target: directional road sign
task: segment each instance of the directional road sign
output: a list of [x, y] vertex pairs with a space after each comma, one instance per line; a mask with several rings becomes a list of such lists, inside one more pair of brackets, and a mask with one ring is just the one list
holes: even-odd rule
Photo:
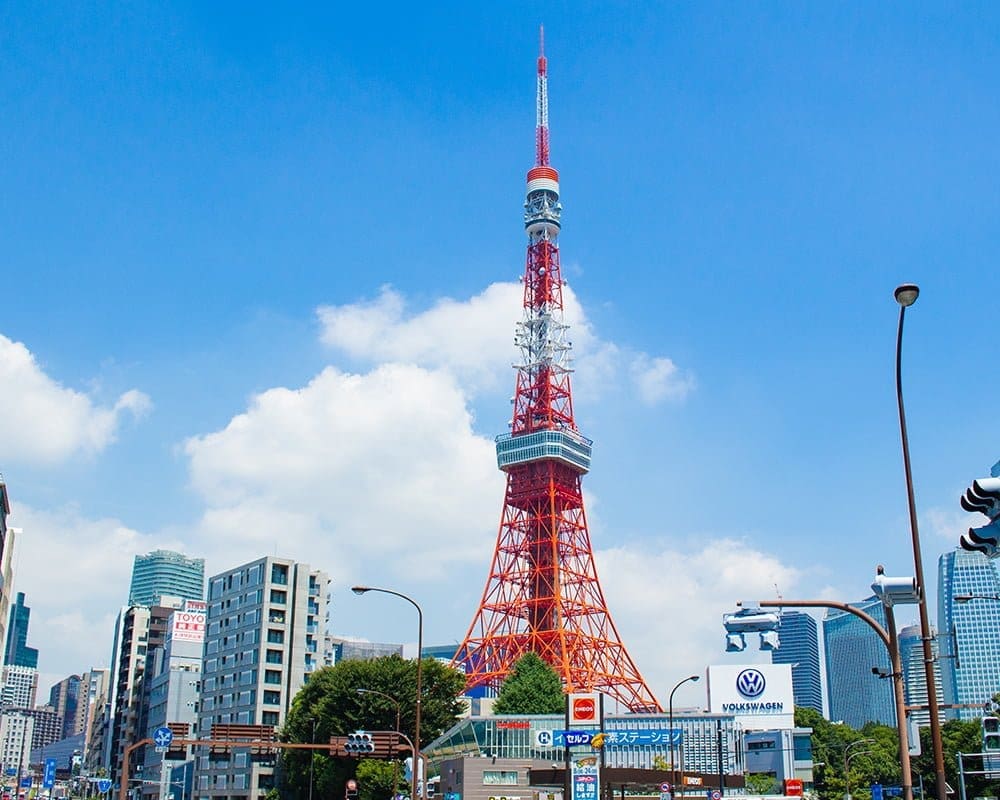
[[113, 782], [109, 779], [101, 779], [97, 781], [97, 787], [98, 791], [102, 794], [107, 794], [110, 790]]
[[162, 726], [155, 729], [152, 736], [155, 746], [166, 748], [170, 745], [174, 737], [174, 735], [170, 728], [165, 726]]

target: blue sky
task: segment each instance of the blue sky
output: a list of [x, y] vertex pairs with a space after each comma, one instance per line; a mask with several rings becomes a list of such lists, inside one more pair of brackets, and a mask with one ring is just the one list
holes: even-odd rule
[[250, 4], [7, 5], [0, 13], [0, 141], [4, 142], [0, 223], [2, 285], [0, 463], [22, 534], [16, 589], [27, 593], [41, 669], [51, 680], [106, 663], [133, 556], [163, 545], [206, 557], [211, 573], [275, 551], [331, 571], [334, 632], [384, 640], [414, 639], [405, 609], [346, 592], [354, 578], [410, 592], [428, 607], [425, 642], [461, 640], [483, 589], [503, 498], [490, 440], [505, 429], [513, 383], [508, 346], [519, 311], [514, 284], [523, 269], [522, 181], [532, 162], [537, 24], [545, 23], [550, 76], [552, 162], [561, 171], [564, 271], [571, 285], [579, 371], [575, 380], [577, 423], [595, 442], [594, 469], [585, 482], [591, 531], [608, 602], [629, 647], [658, 696], [678, 677], [722, 658], [721, 613], [746, 596], [861, 598], [879, 561], [897, 575], [912, 571], [893, 382], [897, 283], [917, 281], [923, 293], [907, 318], [904, 379], [928, 582], [968, 521], [956, 505], [961, 490], [1000, 457], [990, 426], [999, 382], [989, 363], [996, 334], [999, 12], [992, 4], [482, 4], [304, 6], [292, 11]]

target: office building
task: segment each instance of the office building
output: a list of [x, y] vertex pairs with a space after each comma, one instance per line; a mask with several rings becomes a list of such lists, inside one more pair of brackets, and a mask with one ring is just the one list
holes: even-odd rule
[[190, 558], [179, 553], [165, 550], [157, 550], [144, 555], [137, 555], [134, 561], [128, 605], [153, 606], [161, 596], [171, 596], [188, 599], [204, 599], [204, 558]]
[[5, 709], [0, 712], [0, 758], [6, 770], [14, 770], [18, 777], [28, 773], [34, 726], [34, 719], [31, 715], [25, 714], [23, 709]]
[[818, 626], [816, 620], [808, 614], [796, 611], [785, 611], [780, 614], [780, 648], [770, 651], [772, 664], [792, 664], [792, 680], [795, 705], [812, 708], [822, 714], [823, 710], [818, 633]]
[[[938, 619], [941, 630], [947, 634], [945, 640], [950, 646], [949, 658], [940, 659], [945, 702], [960, 707], [946, 710], [948, 718], [973, 719], [983, 716], [983, 706], [1000, 688], [1000, 603], [993, 599], [1000, 594], [1000, 581], [995, 563], [981, 553], [955, 549], [940, 556], [938, 575]], [[974, 595], [968, 602], [955, 601], [955, 596]]]
[[[928, 727], [930, 723], [930, 715], [927, 709], [928, 697], [920, 624], [912, 624], [900, 629], [898, 637], [904, 679], [906, 704], [910, 711], [910, 717], [918, 727]], [[947, 641], [939, 643], [939, 638], [932, 627], [932, 652], [934, 659], [934, 671], [936, 691], [939, 705], [944, 703], [943, 695], [941, 659], [951, 658], [947, 651], [951, 648]], [[945, 645], [942, 652], [941, 644]]]
[[[205, 602], [201, 600], [188, 600], [168, 618], [164, 643], [149, 654], [145, 679], [148, 709], [144, 736], [151, 737], [156, 728], [169, 725], [183, 725], [188, 733], [193, 731], [197, 718], [205, 628]], [[162, 753], [146, 747], [144, 754], [142, 796], [149, 798], [166, 798], [178, 792], [172, 790], [177, 784], [175, 776], [193, 768], [193, 758], [189, 761], [165, 760]]]
[[0, 476], [0, 645], [6, 652], [8, 618], [14, 581], [13, 566], [13, 558], [15, 542], [19, 529], [7, 527], [7, 518], [10, 513], [10, 505], [6, 485]]
[[62, 720], [62, 734], [60, 738], [70, 737], [82, 731], [82, 723], [79, 713], [80, 709], [81, 679], [80, 675], [70, 675], [51, 687], [48, 705], [55, 709]]
[[324, 639], [323, 666], [333, 666], [345, 660], [370, 660], [391, 655], [397, 655], [402, 656], [404, 647], [400, 644], [384, 643], [377, 643], [326, 635]]
[[[282, 726], [291, 702], [310, 674], [321, 665], [328, 576], [306, 564], [268, 556], [214, 576], [208, 582], [207, 612], [201, 695], [197, 735], [208, 739], [214, 725], [226, 724]], [[273, 763], [253, 761], [245, 750], [224, 761], [212, 759], [209, 753], [197, 753], [193, 794], [197, 800], [248, 800], [266, 794], [275, 784]]]
[[[879, 722], [893, 727], [896, 723], [892, 681], [880, 678], [872, 672], [873, 666], [891, 674], [887, 649], [878, 634], [863, 620], [848, 612], [830, 609], [823, 620], [824, 646], [830, 721], [843, 722], [854, 728], [861, 728], [868, 722]], [[886, 625], [884, 609], [880, 601], [873, 596], [860, 602], [849, 604], [873, 617], [884, 629]]]
[[[102, 737], [94, 732], [96, 728], [101, 728], [101, 721], [105, 715], [105, 710], [108, 704], [110, 683], [110, 670], [106, 668], [93, 668], [81, 677], [81, 696], [78, 710], [79, 728], [83, 738], [82, 756], [84, 766], [89, 770], [92, 766], [95, 770], [101, 762], [100, 758]], [[96, 751], [96, 759], [92, 762], [92, 750]]]
[[25, 605], [25, 595], [22, 591], [16, 595], [16, 602], [10, 609], [8, 625], [8, 634], [4, 660], [4, 664], [25, 667], [37, 668], [38, 658], [38, 650], [27, 646], [27, 642], [30, 614], [30, 608]]
[[5, 708], [33, 708], [36, 703], [38, 672], [35, 667], [8, 665], [3, 667], [3, 687], [0, 696], [0, 705]]

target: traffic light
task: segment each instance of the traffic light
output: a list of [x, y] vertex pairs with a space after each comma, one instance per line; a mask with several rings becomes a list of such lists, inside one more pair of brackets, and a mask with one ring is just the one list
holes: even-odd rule
[[375, 750], [375, 744], [371, 733], [362, 731], [358, 731], [347, 735], [347, 740], [344, 746], [345, 751], [349, 754], [354, 755], [372, 754]]
[[[976, 528], [971, 527], [960, 538], [961, 547], [966, 550], [981, 552], [991, 559], [1000, 556], [1000, 478], [995, 473], [993, 477], [974, 480], [971, 486], [960, 499], [961, 507], [968, 512], [984, 514], [991, 520], [989, 524]], [[993, 472], [998, 472], [995, 466]]]
[[992, 716], [987, 716], [982, 718], [983, 748], [984, 752], [1000, 752], [1000, 719]]
[[736, 652], [744, 650], [746, 646], [744, 634], [756, 632], [760, 634], [760, 648], [764, 650], [773, 650], [778, 648], [779, 640], [777, 630], [780, 624], [778, 613], [763, 611], [760, 607], [754, 606], [741, 609], [734, 613], [723, 614], [723, 622], [727, 633], [726, 640], [726, 652]]

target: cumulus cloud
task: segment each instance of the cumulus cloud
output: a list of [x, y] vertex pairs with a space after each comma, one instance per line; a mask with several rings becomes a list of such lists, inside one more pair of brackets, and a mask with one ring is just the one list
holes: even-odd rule
[[[443, 298], [426, 310], [409, 313], [405, 297], [390, 287], [383, 287], [375, 300], [338, 306], [322, 306], [316, 311], [321, 325], [321, 341], [363, 363], [399, 362], [452, 371], [471, 395], [506, 387], [512, 380], [511, 366], [520, 356], [513, 344], [514, 323], [520, 318], [524, 292], [518, 283], [498, 282], [465, 301]], [[571, 286], [566, 286], [563, 293], [565, 322], [569, 324], [577, 397], [588, 398], [604, 394], [621, 373], [628, 378], [641, 401], [649, 406], [664, 400], [682, 400], [694, 387], [693, 377], [681, 371], [671, 359], [633, 351], [599, 338]]]
[[180, 548], [180, 542], [151, 537], [131, 528], [114, 518], [89, 519], [72, 507], [51, 511], [38, 510], [18, 501], [9, 520], [11, 527], [21, 528], [14, 542], [15, 590], [27, 590], [27, 602], [31, 609], [29, 645], [39, 648], [40, 694], [48, 684], [91, 667], [108, 665], [116, 615], [127, 602], [134, 556], [161, 546]]
[[653, 358], [642, 354], [634, 357], [630, 365], [630, 375], [640, 399], [645, 405], [655, 405], [664, 399], [683, 400], [694, 388], [694, 380], [692, 376], [682, 373], [671, 359], [659, 357]]
[[110, 407], [97, 405], [85, 394], [63, 386], [45, 373], [25, 345], [0, 335], [0, 382], [5, 388], [0, 394], [0, 439], [3, 443], [5, 459], [41, 463], [51, 463], [61, 461], [78, 452], [89, 453], [99, 452], [114, 441], [122, 416], [126, 413], [138, 418], [150, 409], [150, 399], [137, 389], [126, 392]]
[[493, 529], [503, 480], [496, 471], [492, 441], [474, 434], [465, 396], [450, 373], [391, 363], [366, 374], [348, 374], [330, 366], [301, 389], [274, 388], [260, 394], [222, 430], [187, 440], [192, 486], [203, 496], [207, 508], [200, 524], [208, 545], [226, 559], [221, 568], [258, 557], [280, 540], [283, 555], [298, 558], [337, 574], [347, 574], [356, 564], [377, 561], [404, 574], [417, 568], [428, 574], [444, 574], [451, 564], [475, 558], [481, 550], [480, 537]]
[[[595, 554], [603, 590], [619, 632], [648, 685], [661, 702], [666, 702], [665, 693], [680, 676], [703, 673], [706, 665], [733, 660], [724, 653], [723, 613], [734, 610], [736, 601], [773, 597], [775, 584], [794, 592], [802, 577], [801, 571], [773, 555], [755, 549], [740, 540], [721, 538], [702, 548], [691, 551], [672, 546], [655, 547], [647, 543], [599, 551]], [[704, 703], [704, 687], [687, 687], [678, 696], [679, 702]], [[738, 658], [742, 661], [762, 660], [754, 640]]]

